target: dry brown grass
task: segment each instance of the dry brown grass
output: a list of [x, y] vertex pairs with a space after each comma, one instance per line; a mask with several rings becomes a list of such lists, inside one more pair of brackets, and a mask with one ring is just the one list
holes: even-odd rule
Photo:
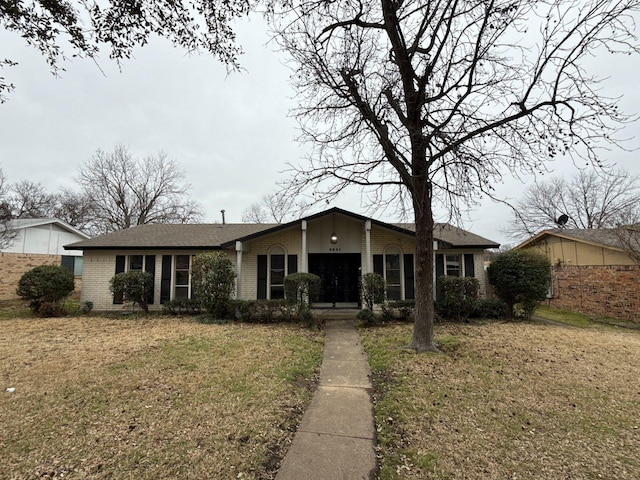
[[[311, 396], [310, 383], [321, 360], [321, 333], [285, 325], [203, 325], [179, 318], [118, 319], [84, 318], [0, 320], [0, 374], [2, 390], [0, 394], [0, 441], [0, 478], [149, 478], [272, 478], [291, 440], [297, 423]], [[10, 386], [16, 389], [14, 393], [3, 391]]]
[[608, 329], [591, 330], [535, 324], [511, 323], [490, 323], [481, 325], [445, 325], [437, 327], [436, 338], [440, 340], [444, 354], [415, 354], [395, 348], [409, 343], [412, 326], [400, 325], [362, 331], [376, 377], [376, 407], [382, 465], [381, 478], [462, 479], [640, 479], [640, 332]]

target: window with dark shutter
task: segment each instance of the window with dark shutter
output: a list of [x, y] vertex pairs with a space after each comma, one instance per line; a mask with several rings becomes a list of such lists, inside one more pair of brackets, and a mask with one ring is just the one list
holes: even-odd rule
[[382, 255], [373, 255], [373, 272], [382, 276], [384, 276], [384, 256]]
[[474, 277], [475, 275], [474, 260], [474, 255], [472, 254], [464, 254], [464, 263], [465, 277]]
[[414, 267], [413, 262], [414, 254], [404, 254], [404, 273], [405, 295], [405, 300], [412, 300], [415, 298], [414, 289]]
[[[117, 255], [115, 263], [115, 275], [122, 273], [125, 271], [126, 256], [122, 255]], [[113, 301], [114, 304], [123, 304], [123, 298], [122, 294], [117, 294], [119, 295], [114, 294]]]
[[436, 280], [445, 274], [444, 267], [444, 255], [442, 254], [436, 254], [435, 258], [436, 262]]
[[442, 254], [435, 254], [436, 280], [436, 300], [439, 300], [438, 295], [439, 290], [438, 286], [438, 281], [441, 276], [445, 275], [445, 263], [444, 258], [446, 257]]
[[74, 273], [75, 257], [73, 256], [64, 256], [64, 254], [61, 258], [61, 266], [66, 269], [68, 270], [72, 273]]
[[147, 304], [151, 306], [154, 302], [155, 278], [155, 255], [146, 255], [145, 258], [145, 271], [150, 274], [152, 278], [151, 289], [147, 297]]
[[287, 258], [287, 275], [297, 273], [297, 255], [288, 255]]
[[258, 255], [257, 262], [257, 271], [258, 275], [257, 282], [257, 299], [267, 299], [267, 255]]
[[161, 275], [160, 298], [160, 303], [162, 304], [170, 300], [171, 290], [172, 262], [172, 255], [162, 255]]

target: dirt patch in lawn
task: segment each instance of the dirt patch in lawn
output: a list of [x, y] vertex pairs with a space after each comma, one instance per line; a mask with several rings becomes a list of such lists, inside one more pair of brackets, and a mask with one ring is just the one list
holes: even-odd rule
[[204, 325], [180, 318], [114, 319], [90, 317], [84, 318], [0, 320], [0, 416], [3, 420], [0, 435], [0, 456], [3, 460], [0, 478], [246, 478], [273, 478], [311, 395], [310, 387], [322, 357], [322, 334], [290, 325]]
[[362, 331], [376, 377], [376, 412], [382, 461], [381, 478], [462, 479], [538, 479], [601, 478], [640, 479], [640, 335], [637, 331], [585, 330], [547, 325], [512, 323], [490, 323], [482, 325], [445, 325], [436, 327], [436, 338], [442, 342], [444, 354], [415, 354], [396, 348], [409, 342], [412, 326], [401, 325]]

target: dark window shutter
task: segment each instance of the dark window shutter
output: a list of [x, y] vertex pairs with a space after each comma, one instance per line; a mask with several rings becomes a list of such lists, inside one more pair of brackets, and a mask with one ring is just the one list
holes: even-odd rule
[[414, 275], [413, 254], [404, 254], [404, 272], [405, 294], [405, 300], [410, 300], [415, 298], [414, 289]]
[[190, 265], [191, 267], [191, 273], [189, 281], [190, 283], [190, 299], [195, 300], [193, 299], [197, 299], [197, 296], [195, 291], [194, 274], [194, 270], [193, 268], [194, 262], [196, 255], [191, 255]]
[[[126, 256], [122, 255], [117, 255], [115, 265], [115, 274], [123, 273], [125, 270]], [[114, 294], [113, 303], [116, 304], [123, 304], [123, 296]]]
[[436, 254], [435, 257], [436, 279], [436, 300], [441, 300], [438, 298], [439, 290], [438, 285], [438, 281], [441, 276], [445, 275], [445, 271], [444, 256], [443, 254]]
[[258, 277], [257, 280], [257, 299], [267, 299], [267, 255], [258, 255], [257, 262]]
[[384, 276], [384, 262], [383, 255], [373, 255], [373, 273], [376, 273], [380, 275]]
[[288, 255], [287, 258], [287, 274], [292, 274], [297, 273], [297, 255]]
[[444, 255], [442, 254], [436, 254], [435, 258], [436, 262], [436, 280], [445, 274], [444, 267]]
[[475, 272], [474, 263], [474, 255], [472, 254], [464, 254], [464, 263], [465, 277], [474, 277]]
[[145, 258], [145, 271], [151, 275], [152, 279], [152, 286], [148, 296], [147, 297], [147, 304], [151, 306], [154, 302], [155, 278], [155, 255], [147, 255]]
[[66, 269], [70, 271], [72, 273], [74, 273], [74, 263], [75, 257], [73, 256], [62, 256], [61, 259], [61, 266]]
[[172, 257], [171, 255], [162, 255], [161, 275], [160, 298], [161, 304], [166, 302], [170, 300], [171, 293]]

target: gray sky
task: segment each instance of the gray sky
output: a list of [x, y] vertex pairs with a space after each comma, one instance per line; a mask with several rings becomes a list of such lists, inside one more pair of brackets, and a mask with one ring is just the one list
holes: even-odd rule
[[[241, 24], [237, 36], [246, 53], [240, 59], [245, 72], [227, 75], [225, 67], [206, 54], [189, 56], [162, 40], [155, 40], [147, 47], [136, 50], [135, 58], [124, 62], [122, 72], [107, 58], [95, 63], [90, 60], [68, 62], [59, 78], [52, 76], [44, 59], [35, 50], [25, 47], [21, 39], [0, 29], [0, 57], [20, 61], [20, 66], [5, 69], [0, 74], [17, 86], [5, 104], [0, 105], [0, 165], [9, 183], [27, 179], [42, 183], [50, 192], [62, 187], [71, 187], [79, 165], [98, 149], [110, 151], [117, 142], [126, 145], [135, 156], [143, 156], [163, 150], [178, 162], [191, 186], [190, 195], [202, 204], [207, 222], [220, 221], [220, 209], [225, 209], [227, 222], [240, 222], [243, 209], [274, 189], [286, 162], [298, 163], [306, 149], [296, 143], [296, 122], [287, 115], [295, 104], [294, 93], [288, 82], [289, 72], [274, 45], [267, 45], [266, 28], [260, 19]], [[638, 57], [597, 59], [598, 71], [611, 73], [607, 93], [624, 96], [621, 106], [626, 113], [640, 112], [640, 94], [637, 77], [640, 64]], [[470, 213], [464, 224], [465, 228], [500, 243], [512, 242], [499, 230], [510, 221], [510, 212], [506, 207], [487, 201]], [[640, 173], [636, 152], [611, 151], [607, 158], [632, 172]], [[517, 200], [525, 185], [506, 174], [504, 183], [495, 187], [497, 195]], [[333, 205], [367, 215], [359, 206], [359, 190], [355, 189]], [[571, 163], [561, 159], [549, 166], [554, 172], [571, 174], [575, 169]], [[624, 137], [637, 137], [640, 126], [637, 122], [625, 129]], [[373, 213], [374, 217], [388, 222], [396, 219]], [[628, 143], [629, 148], [640, 146], [639, 140]]]

